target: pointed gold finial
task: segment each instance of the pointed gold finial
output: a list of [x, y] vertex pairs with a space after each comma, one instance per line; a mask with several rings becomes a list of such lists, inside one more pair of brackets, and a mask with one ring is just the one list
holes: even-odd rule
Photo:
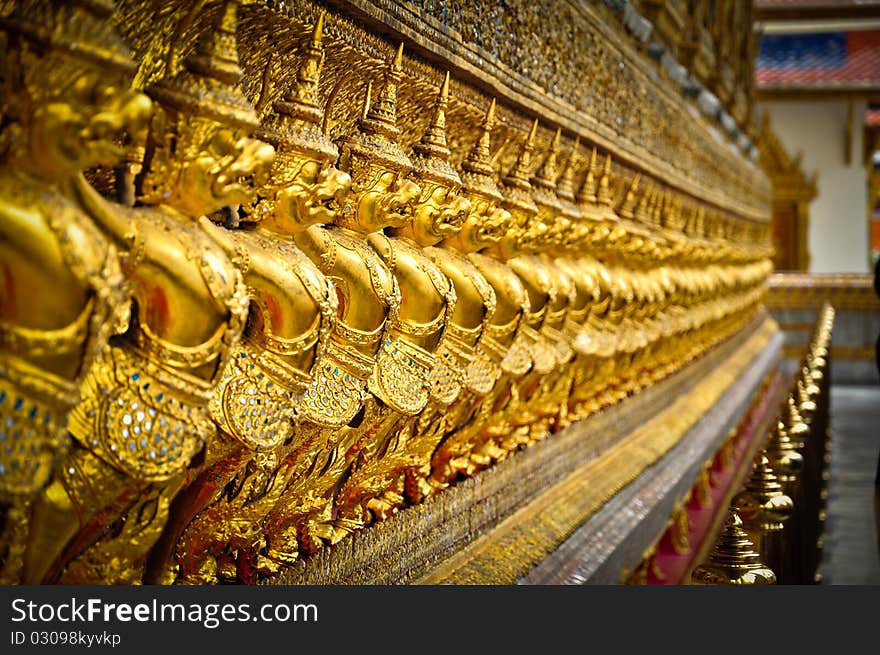
[[312, 35], [312, 47], [316, 48], [320, 48], [323, 35], [325, 12], [320, 12], [314, 29]]
[[491, 145], [491, 132], [495, 125], [495, 114], [496, 100], [493, 98], [481, 124], [481, 132], [480, 136], [470, 152], [466, 160], [462, 163], [462, 167], [465, 171], [473, 173], [478, 173], [482, 175], [494, 176], [494, 170], [492, 166]]
[[313, 29], [310, 41], [297, 74], [296, 83], [292, 89], [286, 94], [283, 101], [277, 105], [279, 111], [284, 111], [292, 116], [320, 125], [323, 119], [323, 115], [318, 98], [318, 91], [321, 71], [324, 60], [324, 50], [321, 43], [323, 31], [324, 14], [322, 11]]
[[773, 470], [781, 483], [788, 484], [795, 482], [803, 469], [804, 461], [795, 444], [789, 435], [784, 422], [778, 419], [772, 432], [767, 448], [767, 455]]
[[696, 567], [691, 574], [691, 584], [698, 585], [755, 585], [776, 584], [776, 577], [773, 571], [763, 564], [754, 544], [743, 529], [743, 521], [732, 507], [729, 512], [722, 532], [706, 562]]
[[420, 177], [451, 185], [456, 188], [461, 187], [461, 180], [458, 174], [448, 161], [451, 154], [447, 144], [445, 113], [449, 102], [449, 88], [450, 76], [447, 70], [437, 98], [431, 122], [428, 127], [420, 142], [413, 146], [413, 165]]
[[634, 219], [634, 209], [638, 200], [636, 193], [639, 187], [641, 177], [641, 173], [636, 173], [632, 180], [630, 187], [623, 202], [620, 212], [620, 216], [627, 219]]
[[529, 178], [529, 169], [531, 162], [531, 157], [534, 150], [534, 142], [536, 135], [538, 124], [538, 119], [535, 119], [524, 143], [519, 156], [513, 168], [504, 179], [505, 184], [528, 190], [532, 189]]
[[680, 230], [682, 224], [683, 208], [683, 200], [681, 196], [675, 193], [669, 210], [664, 221], [664, 227], [676, 230]]
[[532, 216], [537, 214], [538, 209], [532, 197], [532, 188], [529, 178], [529, 170], [538, 124], [537, 118], [533, 123], [518, 158], [510, 172], [502, 180], [504, 184], [503, 189], [504, 202], [510, 210], [516, 209]]
[[461, 177], [463, 186], [466, 191], [484, 195], [499, 201], [502, 196], [495, 179], [495, 170], [492, 163], [491, 146], [491, 132], [495, 125], [496, 100], [493, 98], [482, 121], [480, 135], [461, 167], [463, 171]]
[[551, 193], [556, 191], [556, 179], [558, 175], [557, 165], [561, 139], [561, 128], [558, 128], [551, 143], [550, 147], [543, 162], [531, 180], [533, 186], [544, 190]]
[[280, 162], [285, 151], [293, 151], [310, 155], [326, 161], [335, 161], [338, 156], [338, 148], [323, 131], [324, 114], [318, 94], [321, 70], [324, 62], [324, 50], [321, 42], [325, 14], [321, 13], [312, 31], [311, 36], [297, 74], [295, 83], [282, 99], [273, 104], [274, 111], [265, 119], [263, 127], [257, 132], [258, 137], [274, 145]]
[[571, 151], [561, 174], [557, 181], [556, 190], [559, 197], [569, 203], [575, 203], [575, 184], [574, 179], [580, 143], [579, 135], [576, 135]]
[[421, 155], [438, 157], [447, 160], [451, 153], [447, 145], [445, 113], [449, 102], [449, 72], [447, 71], [434, 106], [432, 119], [420, 142], [413, 146], [413, 150]]
[[590, 160], [588, 164], [584, 181], [577, 195], [577, 201], [579, 205], [597, 205], [597, 185], [595, 175], [597, 164], [597, 149], [594, 147], [591, 152]]
[[[575, 201], [575, 183], [574, 179], [578, 156], [580, 141], [578, 136], [576, 136], [572, 148], [562, 172], [557, 182], [556, 189], [556, 195], [561, 206], [562, 214], [571, 221], [581, 221], [584, 217], [584, 213]], [[587, 235], [582, 230], [578, 234]]]
[[791, 498], [784, 494], [780, 482], [772, 470], [766, 453], [762, 451], [756, 457], [753, 470], [742, 490], [734, 499], [733, 503], [738, 509], [745, 526], [751, 532], [763, 534], [782, 531], [783, 523], [792, 514], [793, 504]]
[[612, 167], [610, 154], [608, 154], [605, 159], [599, 183], [599, 188], [597, 196], [597, 200], [600, 205], [606, 207], [610, 207], [613, 203], [614, 199], [610, 189], [610, 179]]
[[249, 130], [257, 127], [259, 122], [255, 109], [245, 96], [241, 87], [242, 71], [240, 67], [236, 36], [237, 14], [238, 3], [233, 0], [226, 0], [221, 9], [215, 16], [213, 26], [200, 34], [194, 52], [186, 58], [181, 71], [172, 77], [161, 80], [147, 89], [147, 94], [167, 107], [192, 114], [206, 117], [221, 123], [232, 124]]
[[556, 224], [556, 217], [565, 209], [556, 192], [556, 179], [558, 175], [558, 158], [561, 140], [561, 129], [557, 129], [548, 151], [543, 161], [531, 178], [533, 199], [536, 205], [544, 211], [543, 221], [547, 224]]
[[693, 222], [692, 235], [698, 237], [704, 237], [705, 235], [706, 208], [700, 204], [697, 208], [693, 218]]
[[397, 90], [402, 78], [402, 42], [385, 74], [385, 87], [372, 99], [372, 83], [368, 82], [366, 89], [362, 115], [357, 122], [357, 129], [355, 133], [344, 136], [339, 142], [341, 153], [339, 163], [340, 169], [350, 173], [356, 168], [363, 171], [356, 176], [371, 175], [370, 170], [375, 166], [390, 170], [408, 173], [412, 171], [413, 165], [409, 157], [401, 148], [396, 139], [400, 132], [397, 126]]
[[403, 43], [400, 43], [393, 60], [385, 75], [385, 84], [368, 110], [365, 117], [359, 121], [361, 131], [367, 134], [380, 134], [390, 139], [396, 139], [400, 132], [397, 126], [397, 101], [398, 87], [402, 79], [402, 63]]

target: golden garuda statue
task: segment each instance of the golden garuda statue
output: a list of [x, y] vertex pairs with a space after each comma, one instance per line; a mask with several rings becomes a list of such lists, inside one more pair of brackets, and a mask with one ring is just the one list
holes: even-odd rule
[[3, 96], [0, 149], [0, 580], [5, 583], [256, 583], [303, 565], [410, 508], [437, 502], [454, 486], [661, 380], [746, 324], [759, 309], [770, 264], [767, 233], [742, 190], [722, 170], [711, 172], [735, 191], [706, 200], [708, 183], [619, 156], [614, 144], [530, 104], [514, 105], [504, 91], [431, 64], [309, 0], [290, 3], [224, 0], [199, 4], [100, 0], [12, 0], [0, 3]]

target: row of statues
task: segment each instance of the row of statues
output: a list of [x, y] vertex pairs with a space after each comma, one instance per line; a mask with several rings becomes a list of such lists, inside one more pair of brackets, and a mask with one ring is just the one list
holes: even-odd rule
[[[706, 218], [702, 208], [687, 217], [680, 201], [636, 177], [620, 193], [608, 156], [601, 164], [594, 149], [581, 185], [576, 185], [577, 147], [565, 162], [557, 136], [539, 163], [536, 153], [536, 120], [510, 170], [499, 172], [492, 151], [495, 103], [485, 113], [479, 138], [459, 168], [452, 166], [446, 132], [449, 76], [439, 89], [425, 136], [407, 151], [398, 142], [396, 95], [401, 79], [401, 49], [378, 85], [365, 88], [363, 110], [344, 137], [333, 140], [325, 133], [319, 82], [324, 57], [321, 19], [314, 25], [292, 88], [261, 117], [243, 93], [236, 41], [236, 3], [228, 1], [177, 71], [139, 91], [130, 86], [137, 66], [113, 25], [113, 0], [21, 1], [1, 20], [6, 39], [0, 151], [0, 483], [0, 579], [7, 583], [171, 583], [256, 582], [489, 466], [673, 372], [743, 326], [759, 307], [770, 262], [763, 241], [684, 232]], [[113, 172], [112, 190], [91, 182], [100, 170]]]

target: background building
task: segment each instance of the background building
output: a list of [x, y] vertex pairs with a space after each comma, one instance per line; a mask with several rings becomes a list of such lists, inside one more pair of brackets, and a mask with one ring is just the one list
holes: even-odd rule
[[[792, 203], [778, 202], [773, 222], [780, 252], [776, 268], [824, 273], [868, 273], [878, 250], [877, 228], [872, 226], [876, 193], [873, 189], [878, 115], [875, 108], [880, 94], [880, 3], [847, 1], [838, 2], [759, 0], [755, 3], [755, 27], [761, 39], [755, 74], [759, 112], [769, 124], [770, 130], [789, 159], [788, 176], [779, 175], [775, 184], [778, 197], [797, 199], [794, 204], [808, 202], [793, 211]], [[804, 182], [815, 179], [815, 194], [811, 199]], [[781, 154], [775, 145], [767, 148]]]

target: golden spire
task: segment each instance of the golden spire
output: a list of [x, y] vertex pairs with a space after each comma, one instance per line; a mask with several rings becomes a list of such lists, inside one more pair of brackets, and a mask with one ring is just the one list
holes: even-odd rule
[[706, 209], [703, 205], [698, 206], [694, 215], [693, 226], [693, 232], [692, 236], [701, 237], [705, 236]]
[[263, 127], [256, 133], [259, 137], [275, 146], [277, 152], [276, 161], [283, 161], [285, 152], [303, 153], [321, 160], [333, 162], [338, 158], [338, 148], [322, 130], [324, 114], [318, 95], [321, 70], [324, 59], [324, 50], [321, 42], [323, 31], [324, 16], [322, 12], [312, 31], [310, 40], [298, 70], [295, 83], [282, 99], [273, 104], [274, 112], [265, 118]]
[[776, 575], [763, 564], [754, 544], [743, 529], [743, 523], [735, 509], [731, 508], [722, 532], [706, 562], [696, 567], [691, 576], [691, 583], [697, 585], [753, 585], [776, 584]]
[[237, 0], [226, 0], [214, 22], [212, 28], [201, 33], [197, 41], [194, 52], [188, 59], [187, 67], [208, 77], [214, 78], [224, 82], [229, 85], [235, 85], [242, 77], [242, 71], [240, 67], [236, 36], [237, 22]]
[[491, 131], [495, 125], [495, 114], [496, 100], [493, 98], [482, 122], [480, 136], [466, 159], [462, 164], [462, 168], [466, 171], [485, 175], [494, 176], [494, 171], [491, 164]]
[[558, 157], [561, 139], [561, 129], [557, 129], [546, 156], [541, 164], [530, 180], [532, 187], [533, 199], [537, 206], [545, 208], [548, 212], [548, 216], [542, 220], [546, 221], [554, 221], [556, 215], [563, 211], [563, 206], [556, 193], [556, 179], [558, 175]]
[[358, 131], [342, 138], [340, 142], [342, 153], [339, 163], [340, 168], [348, 172], [353, 172], [353, 168], [368, 168], [374, 165], [407, 173], [412, 171], [412, 162], [396, 141], [399, 131], [396, 123], [397, 111], [397, 88], [402, 79], [402, 59], [403, 46], [401, 42], [385, 75], [385, 86], [372, 101], [372, 82], [367, 82], [362, 114], [357, 123]]
[[597, 149], [594, 147], [591, 152], [591, 156], [588, 164], [584, 181], [577, 195], [577, 202], [581, 205], [593, 205], [597, 204], [597, 186], [594, 173], [597, 165]]
[[413, 146], [413, 165], [421, 178], [449, 184], [456, 188], [461, 186], [461, 180], [458, 174], [449, 162], [450, 151], [447, 144], [445, 114], [449, 101], [449, 86], [450, 78], [447, 70], [437, 97], [431, 122], [421, 140]]
[[226, 0], [221, 9], [215, 16], [213, 25], [201, 33], [194, 51], [184, 62], [183, 69], [172, 78], [166, 78], [147, 88], [147, 93], [165, 106], [187, 113], [204, 116], [221, 123], [229, 123], [248, 129], [256, 128], [260, 124], [254, 108], [246, 98], [240, 86], [242, 75], [239, 60], [236, 37], [237, 13], [237, 1]]
[[495, 180], [495, 171], [492, 165], [491, 146], [491, 132], [495, 125], [495, 112], [496, 102], [493, 98], [482, 122], [480, 136], [462, 165], [463, 172], [461, 176], [463, 186], [467, 191], [485, 195], [500, 201], [502, 196]]
[[556, 191], [556, 179], [558, 175], [557, 164], [561, 138], [561, 128], [558, 128], [552, 141], [548, 152], [543, 162], [531, 179], [532, 186], [553, 193]]
[[630, 185], [630, 187], [623, 202], [620, 212], [620, 216], [627, 219], [634, 219], [634, 210], [638, 201], [636, 193], [639, 187], [641, 175], [640, 173], [636, 173]]
[[445, 114], [449, 101], [449, 88], [450, 76], [447, 70], [435, 103], [432, 119], [420, 142], [413, 146], [413, 150], [423, 156], [439, 157], [446, 161], [451, 153], [447, 145], [446, 130], [446, 119]]
[[393, 60], [385, 75], [385, 83], [383, 88], [367, 111], [365, 115], [359, 122], [361, 131], [367, 134], [381, 134], [392, 140], [400, 134], [397, 125], [397, 96], [398, 86], [402, 79], [402, 63], [403, 43], [400, 43]]
[[601, 176], [599, 182], [599, 187], [597, 197], [598, 204], [607, 207], [611, 207], [614, 200], [610, 190], [611, 162], [611, 155], [608, 154], [605, 160]]
[[519, 157], [511, 170], [503, 179], [503, 201], [507, 209], [511, 210], [515, 209], [531, 216], [537, 215], [538, 209], [532, 196], [532, 188], [529, 178], [529, 167], [534, 147], [534, 142], [538, 124], [537, 118], [533, 124], [523, 145]]
[[573, 146], [562, 172], [557, 182], [556, 189], [557, 195], [562, 199], [570, 203], [575, 203], [575, 185], [574, 178], [579, 146], [580, 145], [579, 136], [576, 136]]
[[531, 157], [534, 150], [534, 142], [538, 125], [538, 119], [535, 119], [530, 130], [515, 164], [511, 170], [503, 179], [504, 183], [508, 186], [530, 191], [531, 187], [529, 176], [529, 169], [531, 162]]
[[683, 222], [683, 201], [680, 195], [675, 194], [668, 208], [663, 226], [675, 230], [680, 230]]
[[278, 111], [317, 125], [321, 125], [323, 118], [323, 112], [319, 103], [318, 92], [321, 71], [324, 59], [324, 50], [322, 44], [324, 17], [323, 11], [319, 16], [311, 35], [310, 43], [307, 47], [301, 64], [297, 72], [296, 83], [275, 106]]
[[[579, 137], [576, 136], [572, 149], [567, 159], [563, 170], [558, 179], [556, 187], [556, 196], [561, 206], [561, 210], [564, 216], [573, 221], [577, 221], [583, 219], [583, 213], [575, 201], [575, 187], [574, 178], [579, 146]], [[581, 234], [587, 234], [581, 231]]]

